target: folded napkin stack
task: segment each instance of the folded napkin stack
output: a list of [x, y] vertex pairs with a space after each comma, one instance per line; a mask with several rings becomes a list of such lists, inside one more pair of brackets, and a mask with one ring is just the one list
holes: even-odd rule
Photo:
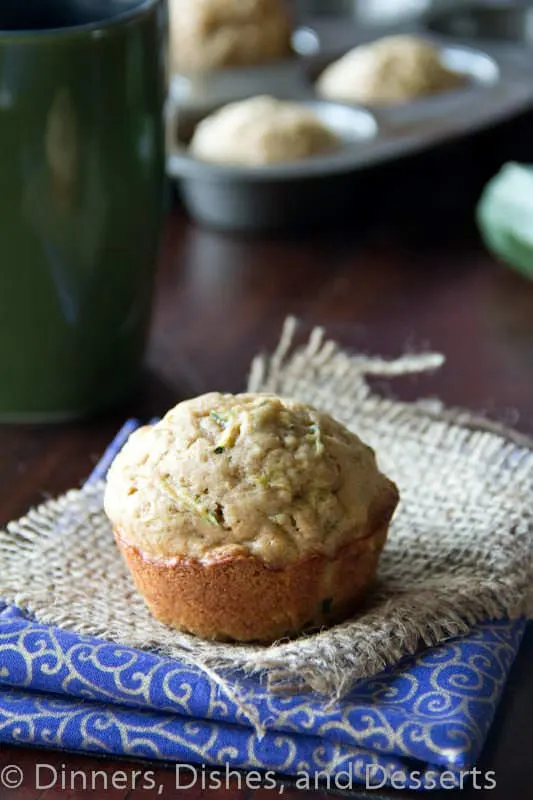
[[329, 782], [330, 788], [349, 789], [362, 783], [373, 788], [386, 785], [418, 789], [468, 785], [470, 770], [478, 758], [524, 630], [524, 622], [485, 624], [465, 638], [451, 641], [403, 663], [401, 667], [365, 682], [332, 708], [310, 695], [270, 695], [259, 682], [238, 677], [239, 697], [246, 696], [248, 709], [252, 705], [264, 732], [258, 734], [248, 715], [244, 717], [234, 699], [203, 671], [151, 653], [122, 647], [91, 637], [61, 631], [29, 620], [19, 609], [9, 607], [0, 612], [0, 741], [4, 742], [221, 767], [245, 768], [294, 776], [300, 788]]

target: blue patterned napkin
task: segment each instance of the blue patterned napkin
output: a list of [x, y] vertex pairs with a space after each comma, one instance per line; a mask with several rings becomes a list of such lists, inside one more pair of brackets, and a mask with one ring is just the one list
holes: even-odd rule
[[[204, 671], [172, 659], [42, 625], [26, 617], [20, 609], [3, 606], [0, 615], [0, 742], [21, 743], [107, 754], [137, 756], [203, 765], [263, 770], [271, 781], [274, 772], [295, 776], [300, 787], [313, 787], [318, 780], [332, 788], [349, 789], [361, 783], [373, 788], [387, 785], [396, 788], [449, 788], [468, 784], [468, 774], [479, 756], [509, 672], [524, 633], [525, 622], [494, 621], [477, 627], [471, 634], [404, 660], [400, 666], [365, 682], [332, 707], [311, 694], [270, 695], [259, 680], [237, 675], [229, 694]], [[130, 420], [118, 434], [89, 480], [100, 478], [137, 423]], [[492, 777], [487, 773], [484, 784], [489, 789]]]

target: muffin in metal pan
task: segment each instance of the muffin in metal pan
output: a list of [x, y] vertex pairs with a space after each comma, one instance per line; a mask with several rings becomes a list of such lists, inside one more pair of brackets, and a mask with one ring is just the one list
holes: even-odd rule
[[291, 36], [292, 24], [287, 3], [283, 0], [187, 0], [169, 0], [170, 51], [173, 68], [178, 72], [191, 73], [229, 67], [249, 67], [282, 59], [291, 55]]
[[308, 75], [318, 96], [339, 102], [359, 104], [379, 112], [382, 119], [396, 123], [414, 123], [437, 117], [444, 119], [455, 109], [476, 102], [476, 95], [499, 84], [500, 72], [496, 60], [485, 53], [472, 48], [456, 45], [443, 45], [426, 37], [402, 34], [386, 36], [357, 46], [337, 59], [318, 59], [310, 68]]
[[342, 147], [342, 141], [330, 125], [311, 108], [295, 101], [283, 101], [264, 94], [246, 100], [228, 104], [201, 121], [197, 126], [189, 146], [189, 153], [197, 159], [211, 163], [251, 167], [261, 167], [274, 164], [289, 163], [316, 156], [335, 153]]
[[464, 87], [468, 77], [462, 72], [452, 68], [447, 64], [438, 47], [421, 37], [410, 35], [391, 35], [357, 46], [326, 67], [316, 81], [317, 92], [324, 98], [343, 102], [353, 102], [374, 105], [397, 104]]
[[311, 31], [305, 33], [295, 28], [287, 0], [194, 0], [170, 0], [169, 13], [171, 91], [176, 100], [187, 107], [202, 108], [216, 103], [229, 102], [255, 93], [266, 92], [291, 95], [300, 78], [299, 55], [303, 52], [316, 52], [318, 44]]
[[296, 103], [264, 97], [252, 98], [196, 115], [179, 109], [168, 116], [168, 150], [167, 171], [171, 176], [180, 180], [181, 194], [191, 215], [201, 222], [221, 229], [251, 231], [288, 227], [337, 213], [336, 209], [347, 199], [345, 192], [354, 160], [364, 162], [375, 139], [379, 137], [379, 128], [373, 115], [366, 110], [326, 101], [306, 100]]

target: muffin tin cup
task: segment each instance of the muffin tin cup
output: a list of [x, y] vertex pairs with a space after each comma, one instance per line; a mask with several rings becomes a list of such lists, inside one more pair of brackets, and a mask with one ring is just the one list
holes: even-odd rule
[[[330, 212], [334, 214], [341, 197], [345, 194], [353, 168], [353, 154], [355, 150], [361, 159], [379, 133], [379, 126], [374, 116], [367, 110], [319, 100], [303, 100], [302, 104], [312, 110], [320, 120], [336, 133], [340, 143], [339, 149], [333, 153], [282, 164], [253, 167], [222, 165], [199, 161], [187, 153], [187, 146], [196, 126], [209, 112], [186, 114], [173, 104], [168, 107], [167, 128], [169, 135], [167, 171], [173, 176], [181, 179], [182, 196], [191, 215], [201, 222], [220, 229], [229, 230], [256, 231], [298, 226], [313, 219], [324, 221]], [[176, 144], [176, 130], [182, 144]], [[320, 191], [319, 203], [315, 192]]]
[[[346, 204], [354, 205], [354, 177], [378, 166], [496, 124], [533, 106], [533, 83], [530, 78], [533, 55], [521, 51], [520, 56], [496, 45], [482, 49], [466, 41], [451, 41], [449, 37], [432, 33], [419, 26], [408, 31], [430, 40], [440, 49], [442, 62], [465, 77], [465, 86], [404, 103], [363, 107], [354, 103], [341, 103], [318, 97], [316, 80], [323, 68], [343, 54], [331, 50], [322, 32], [320, 23], [308, 23], [322, 49], [319, 55], [302, 56], [262, 71], [259, 83], [257, 70], [240, 70], [240, 83], [233, 85], [232, 101], [260, 94], [271, 94], [279, 98], [297, 101], [310, 108], [339, 136], [341, 147], [333, 153], [288, 163], [255, 167], [224, 165], [203, 162], [189, 155], [187, 146], [199, 121], [228, 102], [219, 84], [216, 96], [208, 91], [195, 95], [194, 102], [187, 103], [173, 85], [168, 108], [168, 174], [180, 182], [182, 197], [191, 215], [200, 222], [220, 229], [253, 232], [315, 224], [339, 214]], [[360, 36], [350, 46], [387, 34], [382, 32]], [[337, 21], [347, 39], [347, 23]]]
[[313, 29], [303, 25], [295, 28], [292, 37], [293, 55], [268, 63], [246, 67], [227, 67], [188, 74], [173, 74], [170, 81], [170, 93], [175, 103], [196, 111], [227, 103], [257, 94], [271, 94], [281, 97], [291, 98], [301, 93], [303, 71], [307, 59], [319, 52], [320, 42], [317, 34]]
[[[439, 47], [442, 62], [445, 66], [463, 78], [464, 85], [455, 89], [447, 90], [416, 99], [395, 103], [372, 104], [368, 106], [385, 124], [395, 126], [414, 126], [436, 120], [440, 123], [466, 108], [471, 115], [473, 105], [477, 106], [481, 95], [487, 96], [488, 91], [497, 86], [500, 80], [500, 69], [497, 61], [486, 53], [470, 47], [460, 46], [441, 46], [439, 41], [435, 41], [434, 37], [424, 37]], [[314, 65], [308, 76], [311, 90], [317, 92], [316, 83], [321, 72], [336, 59], [331, 58]]]

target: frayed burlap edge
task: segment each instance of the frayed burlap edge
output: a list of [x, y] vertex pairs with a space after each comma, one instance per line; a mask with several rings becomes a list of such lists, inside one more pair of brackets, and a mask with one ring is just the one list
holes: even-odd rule
[[[270, 691], [314, 690], [331, 702], [345, 695], [357, 680], [371, 676], [421, 648], [467, 632], [484, 620], [523, 615], [531, 576], [531, 515], [524, 505], [511, 529], [501, 532], [499, 551], [494, 554], [491, 574], [473, 586], [469, 579], [455, 584], [448, 593], [442, 586], [434, 596], [424, 592], [423, 603], [415, 591], [412, 597], [392, 596], [378, 587], [370, 599], [370, 604], [357, 619], [316, 634], [269, 646], [235, 645], [207, 642], [167, 628], [151, 620], [141, 637], [127, 633], [111, 618], [105, 626], [94, 621], [89, 612], [84, 619], [73, 619], [67, 607], [55, 604], [53, 593], [36, 593], [25, 579], [25, 558], [46, 541], [57, 548], [63, 544], [65, 513], [70, 518], [84, 517], [104, 528], [102, 505], [103, 483], [68, 493], [39, 507], [0, 533], [0, 555], [5, 562], [0, 575], [0, 597], [23, 608], [40, 621], [84, 634], [98, 635], [118, 643], [151, 649], [201, 667], [235, 700], [250, 723], [260, 731], [256, 715], [226, 678], [228, 672], [239, 668], [246, 673], [262, 675]], [[346, 354], [334, 342], [325, 341], [322, 329], [314, 329], [306, 346], [294, 350], [292, 345], [296, 324], [293, 318], [286, 323], [279, 346], [271, 357], [261, 356], [254, 360], [248, 385], [249, 391], [273, 391], [307, 400], [310, 386], [315, 403], [327, 411], [333, 402], [337, 418], [353, 417], [355, 406], [362, 415], [370, 413], [399, 427], [407, 422], [410, 431], [421, 432], [434, 425], [436, 442], [454, 437], [474, 448], [478, 459], [499, 457], [504, 462], [512, 451], [520, 473], [520, 486], [531, 486], [532, 442], [521, 434], [461, 410], [445, 409], [435, 402], [403, 403], [373, 395], [366, 380], [367, 375], [392, 376], [438, 368], [443, 362], [441, 354], [411, 354], [392, 362]], [[520, 491], [520, 503], [524, 503], [524, 492]]]

